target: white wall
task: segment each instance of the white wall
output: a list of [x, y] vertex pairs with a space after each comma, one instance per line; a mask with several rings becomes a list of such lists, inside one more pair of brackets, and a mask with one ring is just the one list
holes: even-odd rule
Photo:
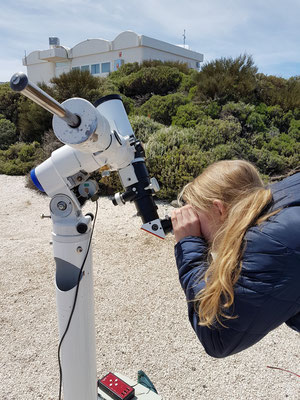
[[70, 50], [70, 57], [73, 58], [95, 54], [106, 52], [110, 51], [111, 46], [109, 41], [101, 39], [89, 39], [82, 42], [81, 42], [75, 46]]
[[27, 72], [28, 78], [31, 82], [36, 83], [40, 83], [45, 82], [43, 83], [49, 84], [51, 78], [55, 76], [55, 63], [45, 62], [38, 64], [33, 64], [28, 67], [27, 68]]

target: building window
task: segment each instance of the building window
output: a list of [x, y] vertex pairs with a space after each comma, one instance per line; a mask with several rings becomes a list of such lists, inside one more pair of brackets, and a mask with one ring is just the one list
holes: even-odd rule
[[124, 60], [122, 59], [117, 59], [119, 60], [115, 60], [114, 63], [114, 71], [116, 71], [124, 64]]
[[72, 70], [80, 70], [80, 67], [78, 66], [76, 67], [72, 67]]
[[89, 65], [83, 65], [85, 66], [81, 66], [81, 71], [89, 71], [90, 69], [89, 70]]
[[100, 64], [95, 64], [91, 65], [91, 74], [99, 74], [100, 72]]
[[101, 66], [101, 73], [109, 73], [110, 71], [110, 62], [105, 62], [107, 63], [102, 63]]
[[56, 65], [56, 67], [60, 68], [61, 67], [65, 67], [69, 66], [69, 63], [67, 62], [57, 62]]

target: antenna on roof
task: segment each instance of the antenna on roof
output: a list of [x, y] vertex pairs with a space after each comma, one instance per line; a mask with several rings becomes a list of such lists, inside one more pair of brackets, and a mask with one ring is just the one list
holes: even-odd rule
[[185, 32], [186, 34], [186, 30], [184, 28], [184, 32], [182, 36], [183, 36], [183, 45], [185, 48], [185, 43], [186, 37]]

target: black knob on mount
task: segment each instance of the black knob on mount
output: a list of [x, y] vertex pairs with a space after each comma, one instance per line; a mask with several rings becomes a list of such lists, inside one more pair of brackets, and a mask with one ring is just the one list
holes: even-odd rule
[[79, 223], [76, 228], [78, 232], [79, 233], [83, 234], [86, 233], [86, 232], [88, 228], [87, 224], [83, 223]]

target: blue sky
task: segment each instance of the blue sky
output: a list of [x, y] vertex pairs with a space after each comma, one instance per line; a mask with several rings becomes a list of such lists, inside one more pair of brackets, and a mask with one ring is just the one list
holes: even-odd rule
[[8, 1], [0, 0], [0, 33], [1, 37], [0, 50], [1, 58], [0, 81], [8, 81], [13, 74], [20, 70], [26, 72], [26, 67], [22, 66], [22, 57], [34, 50], [43, 50], [48, 48], [48, 37], [58, 36], [62, 45], [72, 47], [78, 43], [89, 38], [100, 38], [112, 40], [122, 31], [129, 30], [174, 44], [183, 44], [183, 31], [186, 30], [186, 43], [193, 50], [204, 54], [204, 60], [208, 61], [222, 57], [234, 57], [246, 53], [252, 56], [260, 72], [270, 75], [275, 75], [287, 78], [300, 74], [300, 0], [187, 0], [179, 2], [172, 0], [21, 0]]

